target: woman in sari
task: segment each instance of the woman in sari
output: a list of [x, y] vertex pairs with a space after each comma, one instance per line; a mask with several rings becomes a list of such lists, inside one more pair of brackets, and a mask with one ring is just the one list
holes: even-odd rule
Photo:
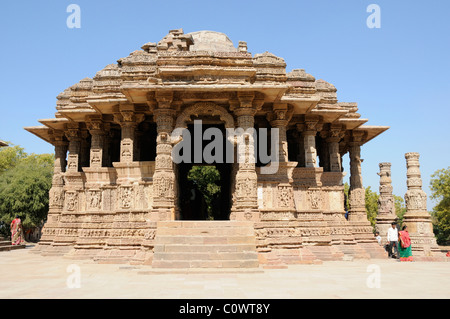
[[407, 226], [403, 226], [402, 231], [399, 232], [399, 238], [398, 249], [400, 260], [401, 261], [413, 261], [411, 246], [411, 240], [409, 236], [409, 234], [407, 230]]
[[21, 221], [18, 215], [16, 215], [15, 219], [12, 221], [10, 226], [11, 230], [11, 237], [12, 245], [19, 245], [23, 244], [24, 241], [23, 236], [23, 231]]

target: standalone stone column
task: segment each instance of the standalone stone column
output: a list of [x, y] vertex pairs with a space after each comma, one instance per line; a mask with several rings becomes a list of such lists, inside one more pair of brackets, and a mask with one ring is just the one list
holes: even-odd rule
[[388, 230], [391, 226], [391, 224], [397, 220], [395, 209], [392, 183], [391, 176], [391, 163], [379, 163], [380, 173], [376, 173], [380, 176], [380, 184], [379, 191], [380, 193], [378, 201], [378, 213], [376, 223], [376, 228], [382, 238], [385, 239], [387, 235]]
[[404, 214], [403, 225], [406, 225], [411, 238], [413, 254], [416, 254], [420, 256], [432, 256], [434, 252], [438, 255], [439, 251], [433, 231], [431, 217], [427, 210], [427, 195], [422, 189], [422, 182], [419, 161], [420, 153], [406, 153], [405, 155], [407, 166], [407, 187], [408, 189], [405, 195], [406, 213]]

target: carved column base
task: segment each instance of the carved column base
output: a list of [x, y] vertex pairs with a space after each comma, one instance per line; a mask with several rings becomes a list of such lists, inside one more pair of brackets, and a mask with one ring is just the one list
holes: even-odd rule
[[260, 221], [260, 213], [259, 209], [251, 208], [239, 208], [239, 207], [235, 209], [231, 209], [230, 220], [235, 221], [256, 221], [254, 222]]
[[376, 220], [376, 231], [378, 231], [380, 236], [382, 237], [382, 242], [385, 242], [388, 230], [391, 228], [391, 224], [397, 220], [397, 216], [396, 215], [392, 216], [388, 215], [386, 216], [378, 215], [377, 219]]
[[433, 232], [433, 227], [430, 215], [425, 211], [421, 212], [415, 212], [413, 213], [409, 212], [404, 215], [403, 224], [407, 226], [408, 230], [411, 240], [411, 246], [413, 254], [413, 259], [416, 256], [431, 257], [437, 255], [441, 255], [441, 252], [437, 244], [436, 239]]

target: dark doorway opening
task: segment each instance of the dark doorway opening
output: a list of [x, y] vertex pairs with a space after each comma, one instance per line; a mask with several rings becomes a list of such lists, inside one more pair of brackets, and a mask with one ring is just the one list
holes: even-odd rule
[[[189, 164], [179, 163], [178, 177], [180, 196], [180, 213], [182, 220], [229, 220], [230, 211], [231, 207], [230, 203], [231, 196], [230, 192], [231, 178], [231, 164], [219, 164], [209, 165]], [[215, 171], [218, 176], [217, 181], [205, 181], [200, 179], [210, 179], [211, 171]], [[205, 188], [214, 188], [215, 185], [218, 189], [211, 197], [211, 192], [205, 191]], [[205, 171], [200, 168], [208, 168], [208, 174], [203, 174], [198, 172]], [[209, 187], [204, 186], [209, 182]], [[196, 171], [198, 174], [191, 174]]]
[[[205, 130], [212, 127], [222, 130], [223, 145], [223, 149], [214, 151], [220, 151], [224, 158], [217, 163], [207, 163], [203, 161], [195, 163], [193, 151], [190, 163], [183, 163], [178, 164], [178, 182], [179, 198], [180, 220], [229, 220], [231, 205], [231, 185], [232, 163], [226, 163], [226, 151], [228, 142], [226, 139], [225, 128], [223, 124], [202, 124], [202, 137]], [[191, 150], [195, 150], [195, 143], [200, 141], [194, 139], [194, 125], [187, 125], [192, 137], [191, 142]], [[202, 140], [202, 151], [212, 141]], [[210, 190], [215, 188], [215, 192]], [[208, 182], [211, 185], [207, 186]]]

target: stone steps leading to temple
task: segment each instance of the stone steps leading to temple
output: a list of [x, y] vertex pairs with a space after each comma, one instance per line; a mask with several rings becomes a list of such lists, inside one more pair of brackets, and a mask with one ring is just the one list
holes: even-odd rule
[[253, 223], [249, 222], [219, 221], [174, 221], [170, 222], [158, 222], [155, 240], [154, 252], [152, 266], [154, 268], [259, 268], [258, 255], [256, 251], [256, 241]]

